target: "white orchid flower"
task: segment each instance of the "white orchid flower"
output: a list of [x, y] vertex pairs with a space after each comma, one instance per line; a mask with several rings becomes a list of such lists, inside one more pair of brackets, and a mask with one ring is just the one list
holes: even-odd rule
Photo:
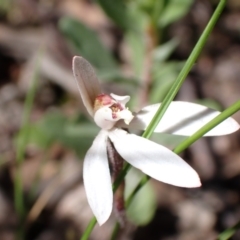
[[[170, 150], [149, 140], [127, 132], [120, 127], [126, 128], [145, 129], [158, 109], [160, 104], [151, 105], [144, 108], [140, 111], [133, 115], [125, 105], [129, 100], [130, 96], [118, 96], [114, 94], [102, 94], [99, 82], [92, 67], [86, 60], [81, 57], [76, 56], [73, 60], [73, 71], [80, 93], [83, 103], [87, 110], [94, 120], [97, 125], [102, 129], [96, 137], [86, 155], [84, 160], [83, 171], [83, 178], [88, 201], [91, 208], [100, 226], [107, 221], [112, 211], [113, 199], [112, 185], [107, 153], [107, 141], [109, 138], [116, 150], [121, 157], [132, 165], [151, 177], [160, 181], [177, 186], [190, 188], [202, 186], [199, 177], [195, 170], [177, 155]], [[155, 132], [163, 132], [187, 136], [191, 135], [220, 113], [197, 104], [185, 102], [172, 102], [158, 126], [156, 127]], [[221, 135], [232, 133], [240, 128], [238, 124], [233, 118], [229, 118], [207, 133], [206, 136]]]

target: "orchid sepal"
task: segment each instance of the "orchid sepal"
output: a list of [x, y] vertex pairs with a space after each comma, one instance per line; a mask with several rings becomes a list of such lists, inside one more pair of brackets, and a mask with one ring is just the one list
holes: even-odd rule
[[101, 88], [97, 77], [94, 70], [89, 62], [87, 61], [83, 58], [79, 56], [75, 56], [73, 59], [73, 71], [74, 77], [76, 81], [83, 103], [87, 110], [90, 115], [93, 116], [94, 112], [94, 102], [97, 96], [101, 94]]
[[101, 225], [106, 222], [110, 215], [112, 211], [113, 201], [113, 196], [111, 179], [107, 156], [106, 143], [108, 135], [108, 131], [101, 130], [94, 140], [92, 145], [88, 151], [85, 157], [83, 165], [83, 179], [86, 193], [89, 204], [100, 226]]
[[[191, 136], [198, 130], [221, 113], [217, 111], [198, 104], [186, 102], [176, 101], [172, 101], [166, 112], [160, 122], [155, 129], [154, 132], [159, 132], [177, 135], [187, 136]], [[148, 125], [159, 108], [160, 104], [155, 104], [143, 108], [143, 109], [136, 113], [135, 116], [129, 125], [130, 126], [120, 126], [122, 127], [126, 127], [130, 129], [134, 129], [145, 130]], [[239, 129], [239, 125], [234, 119], [230, 117], [204, 135], [205, 136], [217, 136], [229, 134], [234, 132]]]

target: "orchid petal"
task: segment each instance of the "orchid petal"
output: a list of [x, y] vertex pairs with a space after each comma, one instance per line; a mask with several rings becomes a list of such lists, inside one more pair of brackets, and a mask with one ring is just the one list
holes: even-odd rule
[[130, 100], [130, 96], [126, 95], [127, 96], [121, 96], [111, 93], [110, 95], [113, 99], [122, 104], [123, 104], [124, 107], [126, 103]]
[[[171, 103], [163, 117], [160, 122], [156, 127], [155, 132], [160, 132], [174, 134], [178, 135], [189, 136], [193, 134], [202, 127], [218, 115], [221, 113], [219, 112], [201, 105], [196, 104], [187, 102], [180, 102], [176, 101]], [[135, 115], [134, 119], [130, 122], [129, 128], [145, 130], [148, 125], [159, 108], [160, 104], [156, 104], [145, 107]], [[229, 134], [239, 129], [239, 124], [232, 118], [228, 118], [208, 132], [205, 136], [217, 136], [222, 135]]]
[[120, 129], [115, 129], [109, 132], [109, 137], [113, 143], [115, 148], [122, 157], [132, 165], [151, 177], [163, 182], [177, 186], [184, 187], [199, 187], [201, 184], [198, 175], [195, 170], [191, 167], [177, 155], [168, 149], [151, 141], [133, 134], [129, 134], [125, 131]]
[[94, 70], [89, 62], [83, 58], [76, 55], [73, 59], [73, 73], [78, 86], [83, 103], [87, 110], [90, 115], [93, 116], [93, 112], [94, 102], [97, 96], [101, 94], [101, 90], [99, 82], [95, 73]]
[[87, 198], [90, 206], [100, 226], [108, 219], [110, 215], [112, 210], [113, 200], [113, 196], [111, 180], [110, 172], [108, 162], [106, 146], [107, 137], [108, 133], [102, 130], [97, 136], [94, 141], [91, 147], [88, 151], [85, 157], [83, 167], [83, 177]]

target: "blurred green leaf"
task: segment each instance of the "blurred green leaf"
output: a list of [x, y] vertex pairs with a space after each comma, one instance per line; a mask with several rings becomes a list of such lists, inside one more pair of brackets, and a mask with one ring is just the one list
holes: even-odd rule
[[[130, 220], [134, 222], [135, 224], [139, 226], [141, 225], [145, 225], [150, 222], [154, 215], [157, 206], [156, 199], [153, 188], [152, 187], [150, 183], [148, 183], [140, 190], [127, 210], [127, 214]], [[127, 175], [126, 178], [126, 199], [132, 191], [137, 185], [137, 184], [144, 175], [144, 174], [139, 171], [135, 169], [131, 169]]]
[[218, 235], [217, 240], [227, 240], [231, 238], [238, 230], [239, 232], [240, 226], [240, 222], [237, 222], [234, 226], [229, 228], [225, 230], [221, 233]]
[[126, 6], [125, 5], [123, 0], [113, 0], [115, 1], [109, 0], [97, 0], [97, 1], [104, 11], [108, 17], [112, 19], [115, 24], [124, 30], [131, 30], [135, 29], [134, 25], [133, 20], [128, 13], [128, 10]]
[[81, 55], [89, 61], [93, 65], [97, 68], [102, 69], [114, 69], [118, 67], [113, 57], [110, 52], [102, 43], [99, 39], [97, 34], [92, 30], [79, 21], [75, 19], [68, 17], [62, 17], [59, 22], [59, 28], [67, 38], [73, 47], [77, 54]]
[[184, 62], [178, 62], [172, 61], [174, 62], [166, 62], [158, 64], [159, 63], [154, 64], [152, 76], [153, 76], [153, 83], [151, 88], [150, 101], [151, 103], [155, 103], [160, 102], [162, 101], [169, 90], [170, 89], [178, 74], [184, 64]]
[[157, 63], [159, 62], [154, 62], [153, 69], [152, 67], [154, 81], [157, 80], [157, 81], [162, 78], [170, 72], [176, 72], [178, 73], [181, 69], [185, 63], [185, 61], [167, 61], [169, 62]]
[[193, 2], [193, 0], [180, 0], [182, 1], [176, 0], [169, 0], [168, 3], [162, 13], [159, 18], [159, 26], [161, 27], [165, 27], [170, 24], [176, 21], [186, 15], [190, 8]]
[[151, 88], [150, 101], [151, 103], [155, 103], [162, 102], [165, 96], [171, 87], [173, 83], [177, 76], [178, 75], [174, 72], [169, 72], [168, 74], [164, 76], [165, 77], [156, 84], [153, 84], [153, 87]]
[[12, 0], [0, 0], [0, 14], [6, 13], [6, 12], [10, 11], [11, 8], [13, 4]]
[[152, 18], [155, 25], [159, 24], [158, 23], [158, 20], [161, 15], [164, 8], [164, 1], [159, 1], [151, 0], [153, 1], [152, 6], [153, 6], [152, 13]]
[[223, 109], [219, 102], [216, 101], [212, 99], [208, 99], [207, 98], [203, 99], [199, 99], [195, 102], [197, 103], [208, 107], [219, 111], [222, 111]]
[[132, 68], [134, 69], [135, 75], [138, 78], [142, 76], [142, 72], [144, 68], [144, 62], [146, 49], [145, 48], [144, 38], [142, 34], [140, 33], [133, 32], [129, 32], [125, 35], [125, 39], [127, 43], [129, 46], [131, 52], [130, 61], [131, 59]]
[[138, 8], [147, 15], [149, 19], [154, 26], [154, 27], [158, 25], [158, 20], [164, 9], [165, 4], [165, 0], [158, 1], [154, 0], [137, 0], [135, 2]]
[[[64, 146], [69, 148], [75, 151], [80, 158], [84, 156], [86, 152], [91, 145], [94, 138], [97, 134], [99, 130], [96, 126], [92, 124], [85, 119], [81, 118], [80, 121], [74, 121], [71, 119], [69, 119], [62, 114], [58, 112], [54, 112], [48, 114], [42, 119], [37, 123], [29, 126], [27, 130], [30, 134], [29, 143], [31, 142], [36, 144], [40, 147], [48, 149], [54, 142], [59, 142]], [[17, 140], [21, 141], [21, 135], [19, 135]]]
[[184, 140], [188, 137], [185, 136], [175, 135], [163, 133], [153, 133], [151, 137], [149, 138], [153, 141], [170, 149], [173, 149], [178, 145]]
[[104, 82], [108, 83], [112, 82], [119, 83], [129, 86], [135, 87], [139, 86], [139, 80], [135, 77], [127, 77], [123, 75], [120, 71], [116, 70], [117, 71], [111, 70], [107, 71], [103, 70], [104, 71], [98, 71], [97, 74], [100, 79], [104, 79]]
[[156, 48], [155, 49], [153, 53], [154, 60], [158, 62], [162, 62], [167, 60], [174, 51], [176, 48], [179, 42], [177, 39], [173, 39], [163, 44]]

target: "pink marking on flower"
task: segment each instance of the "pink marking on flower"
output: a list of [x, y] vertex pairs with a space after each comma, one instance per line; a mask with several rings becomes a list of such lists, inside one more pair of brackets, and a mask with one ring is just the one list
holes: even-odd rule
[[114, 103], [110, 108], [112, 111], [112, 115], [113, 119], [115, 119], [119, 116], [117, 116], [117, 112], [119, 112], [125, 109], [123, 107], [120, 103]]
[[97, 100], [102, 103], [103, 106], [111, 104], [116, 101], [110, 96], [106, 94], [99, 94], [101, 95], [97, 96], [96, 100]]
[[94, 110], [95, 112], [100, 108], [104, 106], [110, 106], [115, 103], [117, 102], [110, 96], [106, 94], [101, 94], [97, 96], [94, 103]]

